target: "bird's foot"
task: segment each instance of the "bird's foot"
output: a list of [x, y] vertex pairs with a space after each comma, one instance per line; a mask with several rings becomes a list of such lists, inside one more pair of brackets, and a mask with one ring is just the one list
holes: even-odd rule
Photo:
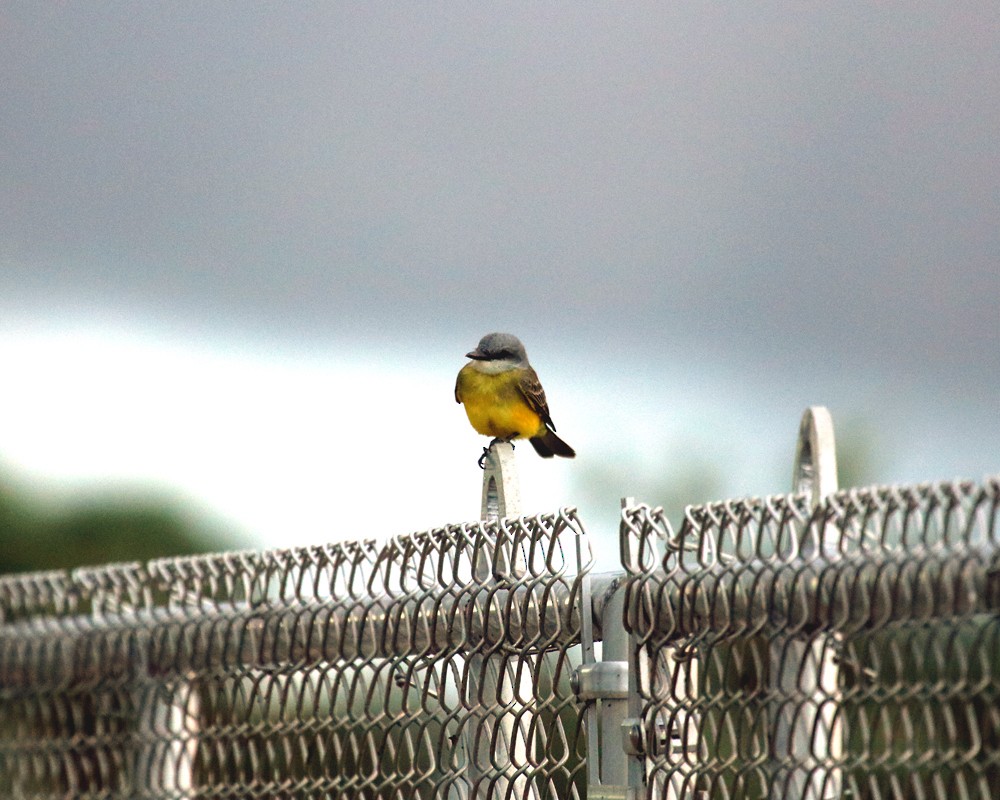
[[517, 433], [505, 438], [496, 437], [491, 440], [488, 446], [483, 448], [483, 453], [479, 458], [477, 463], [481, 469], [485, 469], [485, 461], [489, 455], [492, 448], [495, 444], [504, 443], [510, 444], [513, 450], [515, 447], [513, 441], [518, 435]]

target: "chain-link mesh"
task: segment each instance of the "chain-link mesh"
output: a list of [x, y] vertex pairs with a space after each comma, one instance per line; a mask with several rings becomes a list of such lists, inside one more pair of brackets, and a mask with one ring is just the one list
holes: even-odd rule
[[498, 523], [459, 525], [395, 539], [382, 546], [370, 542], [262, 553], [238, 553], [0, 579], [0, 795], [21, 798], [554, 798], [583, 797], [585, 747], [570, 684], [570, 650], [580, 642], [580, 579], [589, 567], [589, 553], [574, 511]]
[[[581, 636], [589, 553], [575, 512], [496, 523], [459, 525], [396, 539], [264, 553], [237, 553], [0, 578], [0, 795], [18, 798], [511, 798], [584, 798], [587, 785], [581, 709], [569, 689]], [[1000, 481], [844, 491], [813, 508], [805, 495], [734, 501], [691, 508], [676, 535], [658, 509], [638, 505], [623, 512], [622, 555], [628, 576], [624, 618], [635, 646], [633, 706], [642, 718], [637, 743], [649, 798], [939, 798], [1000, 797]], [[599, 743], [602, 756], [623, 745], [618, 730]], [[610, 798], [624, 788], [590, 787]]]
[[804, 496], [788, 496], [690, 507], [680, 531], [674, 534], [660, 510], [638, 505], [623, 512], [623, 560], [630, 575], [625, 623], [635, 638], [649, 798], [710, 798], [1000, 798], [1000, 513], [1000, 481], [991, 478], [982, 484], [958, 483], [843, 491], [813, 510]]

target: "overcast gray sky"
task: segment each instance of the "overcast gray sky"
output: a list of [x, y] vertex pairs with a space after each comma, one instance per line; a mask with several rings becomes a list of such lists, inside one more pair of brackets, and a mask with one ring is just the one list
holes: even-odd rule
[[510, 329], [566, 372], [605, 375], [610, 393], [629, 394], [625, 373], [638, 361], [646, 374], [673, 371], [695, 393], [703, 369], [726, 375], [734, 398], [775, 388], [793, 409], [820, 400], [881, 419], [881, 404], [908, 403], [928, 420], [960, 413], [973, 450], [997, 454], [1000, 376], [1000, 7], [994, 2], [868, 2], [451, 4], [31, 2], [0, 6], [0, 311], [7, 325], [109, 323], [124, 331], [166, 327], [183, 335], [367, 353], [432, 354], [457, 359], [488, 329]]

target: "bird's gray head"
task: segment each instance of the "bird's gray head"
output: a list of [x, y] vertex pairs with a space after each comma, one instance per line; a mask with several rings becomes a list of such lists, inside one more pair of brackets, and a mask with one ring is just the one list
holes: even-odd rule
[[505, 333], [489, 333], [481, 339], [476, 349], [465, 355], [484, 366], [488, 364], [494, 364], [502, 368], [511, 368], [527, 363], [527, 355], [524, 347], [518, 338], [511, 334]]

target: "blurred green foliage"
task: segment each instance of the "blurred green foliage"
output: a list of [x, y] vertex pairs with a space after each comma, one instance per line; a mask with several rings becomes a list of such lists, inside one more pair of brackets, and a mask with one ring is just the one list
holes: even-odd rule
[[150, 492], [141, 493], [127, 490], [102, 492], [51, 508], [6, 471], [0, 471], [0, 573], [58, 569], [125, 561], [142, 561], [154, 558], [226, 549], [238, 544], [236, 538], [213, 527], [181, 502]]
[[838, 479], [840, 488], [862, 487], [870, 485], [878, 481], [878, 477], [884, 468], [879, 454], [886, 452], [883, 435], [864, 416], [854, 415], [841, 420], [835, 420], [837, 453]]

